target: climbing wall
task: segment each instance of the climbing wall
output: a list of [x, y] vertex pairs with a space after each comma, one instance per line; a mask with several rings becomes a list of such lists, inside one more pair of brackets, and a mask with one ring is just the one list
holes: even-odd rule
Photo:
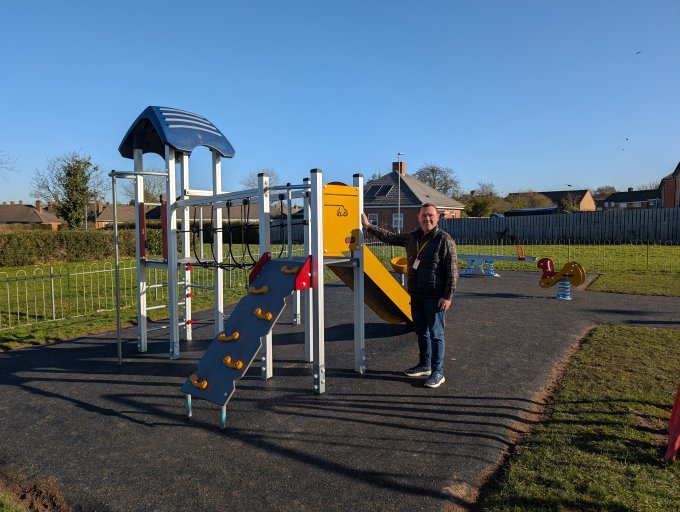
[[270, 332], [285, 307], [287, 298], [296, 290], [310, 287], [309, 259], [302, 258], [284, 259], [269, 259], [266, 255], [258, 264], [251, 277], [249, 292], [236, 306], [233, 312], [224, 322], [224, 331], [214, 339], [198, 364], [198, 368], [187, 380], [181, 388], [182, 392], [223, 406], [228, 402], [235, 390], [235, 382], [243, 377], [261, 348], [261, 338]]

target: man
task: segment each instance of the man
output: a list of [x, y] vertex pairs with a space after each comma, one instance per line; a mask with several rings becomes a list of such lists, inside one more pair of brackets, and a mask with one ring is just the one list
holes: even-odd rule
[[363, 212], [361, 217], [364, 230], [388, 244], [405, 247], [408, 261], [407, 289], [411, 298], [411, 309], [414, 329], [417, 336], [420, 356], [418, 364], [405, 370], [405, 374], [410, 377], [429, 377], [424, 385], [434, 389], [445, 382], [444, 369], [445, 340], [444, 335], [445, 316], [451, 305], [458, 277], [457, 256], [456, 246], [452, 237], [438, 228], [439, 214], [434, 205], [427, 203], [420, 208], [418, 219], [420, 228], [408, 233], [398, 234], [372, 225]]

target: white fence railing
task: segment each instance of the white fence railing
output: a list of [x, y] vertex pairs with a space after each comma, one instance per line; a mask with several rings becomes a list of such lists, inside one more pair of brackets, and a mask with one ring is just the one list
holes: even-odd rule
[[[115, 275], [113, 263], [78, 264], [74, 267], [37, 267], [32, 270], [0, 271], [0, 331], [38, 324], [115, 311]], [[521, 245], [526, 256], [549, 257], [558, 265], [571, 261], [579, 261], [589, 273], [628, 272], [680, 273], [680, 243], [657, 244], [587, 244], [571, 242], [563, 244], [534, 243]], [[121, 308], [136, 308], [137, 298], [135, 261], [125, 261], [120, 264], [120, 286]], [[458, 253], [505, 255], [517, 255], [517, 244], [494, 240], [473, 240], [471, 244], [458, 244]], [[147, 301], [149, 306], [168, 304], [167, 270], [147, 269], [147, 282], [153, 286], [148, 290]], [[404, 248], [387, 246], [369, 236], [366, 242], [378, 258], [387, 265], [392, 257], [404, 254]], [[225, 289], [245, 289], [250, 269], [234, 269], [226, 271]], [[214, 274], [212, 269], [194, 266], [191, 282], [208, 288], [212, 287]], [[196, 307], [212, 303], [213, 290], [195, 287]], [[526, 263], [507, 266], [513, 269], [535, 270], [533, 265]], [[302, 246], [295, 245], [293, 255], [302, 255]], [[277, 249], [274, 256], [280, 255]]]

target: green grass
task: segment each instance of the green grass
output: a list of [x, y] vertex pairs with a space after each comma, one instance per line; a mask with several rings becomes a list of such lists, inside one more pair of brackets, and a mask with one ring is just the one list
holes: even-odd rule
[[[20, 267], [0, 270], [0, 350], [79, 337], [115, 328], [115, 289], [112, 263], [103, 261], [39, 267]], [[524, 251], [527, 256], [550, 257], [555, 263], [556, 268], [571, 260], [579, 261], [589, 274], [600, 273], [598, 280], [591, 286], [591, 290], [624, 293], [675, 296], [680, 295], [680, 246], [607, 245], [599, 246], [575, 245], [524, 245]], [[130, 267], [134, 262], [128, 259], [121, 263], [121, 296], [123, 325], [136, 323], [136, 271]], [[231, 272], [232, 282], [228, 282], [230, 273], [225, 273], [225, 304], [236, 302], [243, 296], [248, 270]], [[462, 245], [458, 247], [460, 253], [517, 255], [516, 245], [491, 245]], [[31, 280], [19, 283], [3, 282], [3, 277], [13, 278], [18, 272], [29, 277], [49, 276], [50, 269], [61, 277], [55, 278], [54, 321], [52, 315], [52, 292], [48, 280]], [[398, 247], [370, 246], [374, 253], [389, 269], [389, 258], [404, 254], [404, 249]], [[212, 308], [212, 292], [195, 289], [193, 310], [198, 311]], [[499, 270], [539, 271], [533, 262], [497, 262], [495, 268]], [[149, 291], [147, 299], [150, 306], [168, 303], [167, 288], [158, 288]], [[212, 285], [212, 271], [195, 267], [192, 280], [199, 284]], [[167, 272], [150, 270], [147, 277], [149, 283], [166, 282]], [[167, 310], [155, 310], [149, 314], [153, 320], [167, 317]], [[336, 280], [335, 275], [327, 271], [326, 280]], [[257, 246], [251, 246], [251, 253], [256, 254], [259, 250]], [[273, 254], [278, 255], [279, 247], [273, 247]], [[295, 247], [294, 254], [300, 254], [301, 248]], [[461, 270], [465, 267], [466, 261], [460, 261]], [[241, 261], [242, 256], [235, 254], [236, 261]], [[212, 254], [208, 246], [205, 250], [206, 255]]]
[[600, 275], [598, 279], [591, 284], [588, 289], [594, 291], [644, 295], [667, 296], [676, 296], [680, 295], [680, 273], [663, 273], [621, 272], [607, 272]]
[[676, 511], [680, 502], [680, 463], [667, 464], [663, 460], [667, 438], [667, 426], [675, 392], [680, 381], [680, 330], [601, 326], [592, 331], [569, 363], [549, 410], [548, 416], [514, 452], [493, 489], [483, 502], [483, 511], [570, 511], [574, 510], [623, 511]]

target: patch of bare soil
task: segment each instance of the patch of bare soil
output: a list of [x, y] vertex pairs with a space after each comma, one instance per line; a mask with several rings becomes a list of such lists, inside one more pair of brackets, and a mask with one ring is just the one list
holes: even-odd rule
[[74, 512], [74, 508], [68, 504], [63, 494], [60, 490], [56, 482], [50, 479], [44, 480], [30, 478], [22, 472], [11, 468], [0, 468], [0, 492], [1, 492], [14, 499], [17, 503], [30, 510], [38, 512]]

